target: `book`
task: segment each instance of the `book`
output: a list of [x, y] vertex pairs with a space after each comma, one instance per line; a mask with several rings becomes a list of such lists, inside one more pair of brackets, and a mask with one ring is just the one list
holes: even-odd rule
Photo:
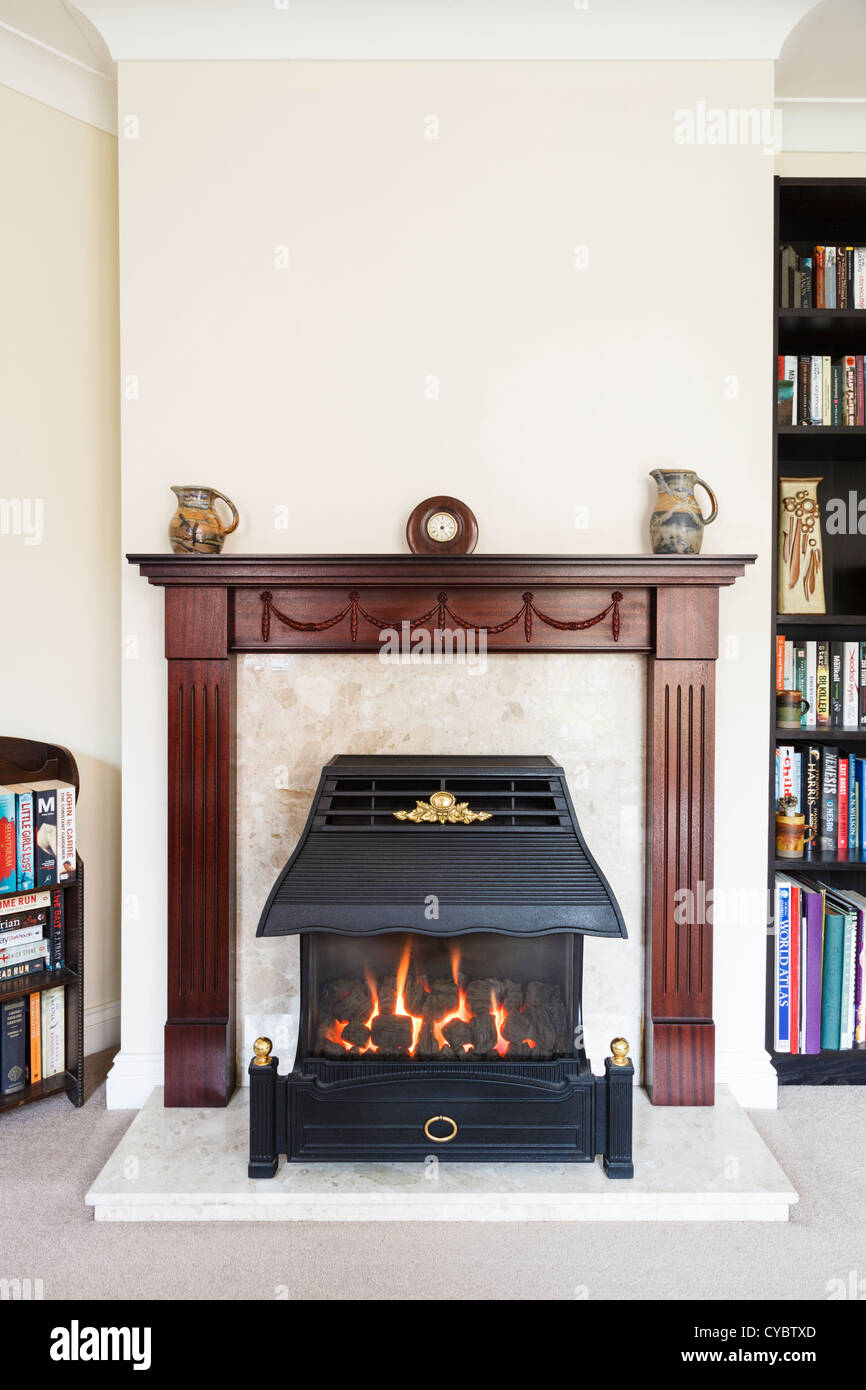
[[813, 264], [811, 256], [800, 257], [799, 266], [799, 308], [813, 308], [812, 281]]
[[855, 359], [856, 381], [856, 418], [854, 422], [860, 427], [866, 423], [866, 399], [864, 399], [864, 360], [862, 355], [857, 355]]
[[794, 303], [795, 295], [795, 278], [798, 278], [798, 255], [792, 246], [786, 245], [781, 247], [780, 254], [780, 307], [787, 308], [795, 307]]
[[866, 642], [861, 641], [860, 646], [859, 700], [859, 723], [860, 727], [866, 727]]
[[806, 964], [805, 977], [806, 982], [803, 1002], [805, 1010], [804, 1044], [803, 1052], [815, 1055], [821, 1051], [822, 969], [824, 916], [825, 906], [823, 893], [812, 885], [801, 882], [802, 896], [804, 900], [804, 940], [802, 954]]
[[4, 1002], [0, 1007], [0, 1094], [9, 1095], [24, 1090], [26, 1083], [27, 1037], [25, 999]]
[[802, 354], [798, 358], [798, 366], [797, 383], [795, 395], [796, 403], [796, 424], [801, 425], [811, 425], [810, 407], [811, 393], [811, 358]]
[[812, 253], [813, 273], [813, 294], [814, 308], [826, 308], [825, 273], [825, 248], [821, 246], [815, 246]]
[[44, 958], [15, 962], [0, 967], [0, 981], [17, 978], [45, 970], [47, 963]]
[[64, 1038], [65, 1016], [65, 992], [63, 986], [56, 986], [43, 992], [42, 1013], [42, 1058], [43, 1076], [47, 1078], [63, 1071], [65, 1064], [65, 1042]]
[[779, 634], [776, 638], [776, 688], [777, 692], [784, 690], [785, 638]]
[[842, 727], [843, 700], [843, 662], [844, 644], [839, 641], [831, 641], [830, 647], [830, 727]]
[[786, 359], [780, 356], [778, 360], [779, 364], [779, 374], [777, 384], [777, 422], [779, 426], [789, 426], [796, 423], [795, 404], [795, 383], [785, 375], [784, 364]]
[[790, 1052], [790, 887], [787, 881], [777, 877], [775, 887], [775, 966], [776, 998], [774, 1018], [774, 1049], [778, 1052]]
[[809, 423], [814, 426], [821, 426], [823, 418], [823, 393], [822, 370], [822, 358], [814, 354], [811, 358], [810, 373], [810, 401], [809, 410], [810, 418]]
[[47, 781], [33, 783], [36, 847], [36, 886], [54, 883], [57, 878], [57, 784]]
[[816, 720], [818, 728], [826, 728], [830, 726], [830, 644], [823, 640], [818, 640], [816, 646]]
[[65, 965], [64, 891], [59, 888], [54, 888], [51, 894], [51, 909], [49, 927], [49, 941], [50, 945], [49, 960], [49, 966], [53, 969], [59, 969]]
[[843, 309], [848, 308], [847, 278], [846, 247], [838, 245], [836, 266], [837, 278], [837, 307]]
[[844, 380], [843, 369], [839, 363], [833, 363], [831, 369], [832, 384], [831, 389], [832, 397], [831, 425], [840, 426], [844, 423], [843, 414]]
[[854, 356], [845, 356], [842, 360], [844, 376], [843, 419], [845, 425], [856, 425], [856, 360]]
[[838, 826], [838, 748], [824, 747], [821, 766], [820, 823], [818, 842], [819, 848], [834, 854], [837, 848]]
[[804, 830], [813, 832], [809, 838], [810, 843], [817, 843], [820, 831], [820, 789], [821, 767], [821, 748], [811, 745], [807, 750], [804, 774], [805, 787], [803, 811], [805, 824]]
[[0, 949], [29, 942], [40, 942], [45, 936], [45, 929], [49, 915], [44, 910], [36, 913], [27, 913], [0, 919], [2, 926], [0, 933]]
[[[795, 644], [794, 665], [794, 688], [798, 689], [805, 700], [806, 697], [806, 653], [805, 644], [799, 642]], [[805, 727], [806, 721], [806, 716], [804, 712], [801, 716], [801, 727]]]
[[57, 790], [57, 840], [58, 880], [62, 882], [75, 879], [76, 870], [75, 788], [70, 784], [61, 782]]
[[42, 1079], [41, 1050], [41, 995], [37, 990], [29, 995], [29, 1040], [30, 1044], [29, 1055], [29, 1081], [32, 1085]]
[[34, 892], [18, 893], [0, 900], [0, 931], [3, 926], [2, 917], [20, 913], [26, 910], [49, 908], [51, 900], [50, 890], [39, 890]]
[[822, 981], [821, 1050], [839, 1050], [841, 1037], [842, 984], [845, 928], [844, 918], [828, 904], [825, 916]]
[[855, 1014], [854, 1033], [854, 1045], [858, 1046], [866, 1043], [866, 897], [856, 891], [846, 890], [845, 896], [857, 914], [857, 924], [854, 969], [855, 976], [854, 993], [854, 1010]]
[[841, 857], [848, 848], [848, 757], [843, 753], [838, 756], [837, 772], [837, 848]]
[[848, 821], [847, 844], [848, 849], [859, 849], [859, 832], [857, 799], [858, 793], [856, 777], [856, 756], [850, 753], [847, 758], [848, 769], [847, 774], [848, 800]]
[[854, 302], [852, 307], [859, 309], [866, 308], [866, 248], [856, 246], [853, 250], [854, 268]]
[[800, 904], [800, 886], [795, 880], [789, 879], [790, 899], [790, 1025], [789, 1032], [791, 1053], [795, 1054], [800, 1052], [799, 1030], [800, 1011], [800, 982], [801, 968], [800, 959], [801, 937]]
[[837, 308], [837, 248], [833, 246], [824, 247], [825, 255], [825, 308]]
[[778, 750], [779, 760], [778, 799], [794, 795], [794, 749], [792, 745], [779, 745]]
[[16, 844], [16, 887], [19, 892], [31, 890], [35, 887], [35, 850], [33, 796], [31, 789], [21, 784], [9, 784], [6, 790], [15, 796]]
[[866, 760], [855, 756], [854, 760], [855, 768], [854, 778], [855, 792], [855, 809], [857, 822], [855, 836], [855, 842], [858, 848], [866, 850]]
[[15, 892], [17, 884], [17, 853], [15, 811], [15, 794], [0, 786], [0, 893]]
[[822, 405], [821, 424], [829, 427], [832, 423], [832, 364], [830, 355], [822, 356], [821, 363]]
[[805, 695], [808, 707], [805, 713], [805, 728], [817, 728], [817, 643], [810, 639], [805, 642], [806, 656], [806, 688]]
[[860, 644], [855, 641], [845, 641], [844, 646], [843, 679], [843, 728], [856, 729], [859, 724], [859, 652]]
[[25, 961], [41, 959], [49, 960], [49, 943], [42, 938], [39, 942], [25, 942], [10, 947], [0, 946], [0, 966], [6, 966]]
[[785, 689], [790, 690], [794, 689], [794, 642], [786, 638], [784, 653], [784, 671]]

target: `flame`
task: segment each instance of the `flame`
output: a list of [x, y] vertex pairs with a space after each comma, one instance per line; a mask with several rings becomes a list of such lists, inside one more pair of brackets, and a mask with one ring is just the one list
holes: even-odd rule
[[[365, 971], [365, 978], [372, 998], [372, 1010], [369, 1016], [365, 1021], [365, 1026], [371, 1030], [373, 1021], [380, 1013], [377, 982], [368, 967]], [[359, 1055], [362, 1055], [368, 1051], [377, 1052], [378, 1048], [372, 1043], [372, 1036], [365, 1047], [361, 1049]]]
[[[469, 1023], [474, 1016], [469, 1009], [465, 991], [460, 987], [459, 978], [460, 951], [458, 946], [455, 942], [450, 949], [452, 975], [454, 982], [458, 987], [458, 1004], [456, 1009], [448, 1013], [433, 1023], [433, 1032], [440, 1051], [449, 1044], [442, 1031], [443, 1026], [456, 1019]], [[473, 1044], [463, 1044], [463, 1051], [472, 1050]]]
[[502, 1037], [501, 1030], [508, 1016], [507, 1011], [504, 1006], [497, 1004], [495, 992], [491, 989], [491, 1007], [490, 1012], [494, 1019], [496, 1031], [496, 1041], [493, 1048], [502, 1058], [507, 1054], [509, 1047], [509, 1042]]
[[348, 1020], [336, 1020], [336, 1018], [330, 1028], [325, 1030], [325, 1037], [330, 1041], [338, 1044], [348, 1051], [352, 1051], [352, 1044], [346, 1041], [342, 1037], [342, 1031], [347, 1026]]
[[412, 1020], [412, 1039], [409, 1051], [410, 1056], [414, 1055], [418, 1042], [423, 1024], [423, 1019], [419, 1016], [411, 1015], [405, 1005], [404, 992], [405, 984], [409, 969], [411, 950], [411, 943], [407, 940], [398, 968], [396, 980], [396, 994], [394, 1010], [394, 1015], [408, 1017]]

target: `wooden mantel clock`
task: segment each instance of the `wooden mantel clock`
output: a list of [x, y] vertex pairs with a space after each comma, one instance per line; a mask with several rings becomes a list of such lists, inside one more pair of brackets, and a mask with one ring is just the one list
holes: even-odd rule
[[474, 551], [478, 538], [478, 525], [474, 514], [466, 504], [453, 497], [443, 495], [428, 498], [417, 505], [408, 518], [406, 529], [406, 535], [409, 548], [414, 554], [433, 555], [468, 555]]

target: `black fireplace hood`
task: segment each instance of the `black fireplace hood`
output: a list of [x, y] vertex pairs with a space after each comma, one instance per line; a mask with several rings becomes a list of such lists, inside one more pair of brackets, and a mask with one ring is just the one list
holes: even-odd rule
[[343, 756], [334, 757], [323, 769], [313, 806], [297, 847], [274, 884], [260, 918], [256, 935], [266, 937], [325, 930], [364, 936], [395, 930], [444, 937], [482, 930], [530, 936], [562, 931], [625, 938], [627, 934], [620, 907], [581, 834], [562, 768], [547, 756]]

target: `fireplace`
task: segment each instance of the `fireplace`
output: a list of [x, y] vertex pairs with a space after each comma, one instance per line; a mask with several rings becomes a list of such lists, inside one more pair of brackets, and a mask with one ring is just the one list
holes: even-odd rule
[[396, 1161], [437, 1157], [465, 1161], [591, 1162], [601, 1153], [609, 1177], [631, 1177], [631, 1065], [624, 1040], [616, 1038], [602, 1078], [594, 1076], [583, 1046], [582, 977], [584, 937], [626, 937], [623, 914], [581, 834], [562, 769], [547, 757], [340, 757], [325, 766], [300, 843], [270, 891], [258, 928], [258, 936], [299, 934], [301, 942], [301, 1014], [297, 1053], [291, 1072], [281, 1076], [268, 1039], [259, 1039], [250, 1069], [250, 1177], [273, 1177], [281, 1153], [291, 1161]]

